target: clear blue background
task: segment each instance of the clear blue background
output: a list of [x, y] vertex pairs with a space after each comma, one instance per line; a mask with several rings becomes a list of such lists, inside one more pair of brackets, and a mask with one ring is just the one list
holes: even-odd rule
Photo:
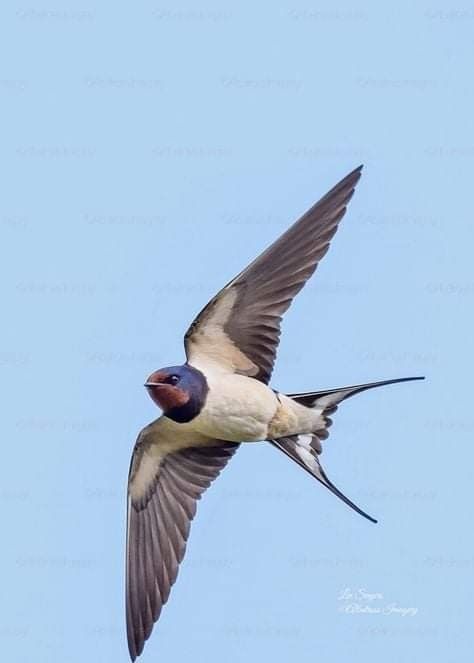
[[[3, 535], [0, 646], [3, 660], [21, 663], [127, 662], [124, 631], [123, 586], [126, 476], [135, 434], [158, 413], [141, 385], [151, 370], [183, 360], [182, 335], [193, 316], [219, 288], [345, 174], [364, 162], [363, 178], [329, 254], [287, 316], [273, 385], [283, 391], [307, 390], [422, 373], [429, 380], [361, 395], [340, 408], [322, 459], [334, 482], [381, 522], [374, 526], [358, 516], [266, 444], [245, 446], [202, 501], [178, 582], [142, 657], [142, 661], [317, 662], [463, 661], [472, 653], [473, 508], [472, 317], [474, 282], [472, 262], [473, 96], [474, 6], [436, 3], [307, 3], [159, 4], [142, 2], [7, 3], [1, 10], [1, 286], [3, 317], [0, 348], [3, 438], [0, 498]], [[415, 616], [346, 613], [339, 593], [346, 588], [383, 595], [364, 602], [382, 610], [391, 604], [418, 609]]]

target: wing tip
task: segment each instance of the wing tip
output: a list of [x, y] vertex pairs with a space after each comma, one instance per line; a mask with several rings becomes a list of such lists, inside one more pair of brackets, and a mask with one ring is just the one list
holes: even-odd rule
[[349, 174], [345, 179], [345, 180], [350, 186], [352, 190], [349, 198], [347, 202], [351, 199], [357, 185], [362, 176], [362, 172], [364, 165], [362, 164], [356, 168], [352, 171]]
[[354, 186], [360, 178], [362, 174], [362, 171], [364, 167], [364, 164], [360, 164], [360, 165], [352, 170], [344, 179], [347, 180], [351, 179], [355, 179]]
[[130, 633], [129, 632], [127, 639], [127, 641], [129, 656], [132, 662], [135, 661], [140, 652], [139, 653], [138, 648], [135, 642], [134, 636]]
[[338, 213], [336, 213], [335, 218], [338, 222], [341, 220], [345, 213], [348, 204], [352, 198], [356, 187], [361, 177], [364, 165], [362, 164], [350, 172], [344, 177], [329, 191], [307, 212], [305, 216], [312, 212], [321, 205], [332, 204], [335, 199], [339, 199]]

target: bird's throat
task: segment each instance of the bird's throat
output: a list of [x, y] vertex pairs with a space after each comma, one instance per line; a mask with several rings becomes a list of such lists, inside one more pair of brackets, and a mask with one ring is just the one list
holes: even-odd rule
[[175, 386], [165, 384], [155, 385], [147, 388], [152, 399], [165, 413], [169, 410], [183, 406], [189, 401], [189, 395], [183, 390]]

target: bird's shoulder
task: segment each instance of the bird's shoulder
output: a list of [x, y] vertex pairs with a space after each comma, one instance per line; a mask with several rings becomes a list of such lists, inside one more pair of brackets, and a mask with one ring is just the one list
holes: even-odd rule
[[206, 446], [211, 443], [208, 437], [194, 430], [192, 424], [180, 424], [163, 415], [142, 429], [139, 434], [134, 447], [130, 467], [128, 484], [131, 497], [140, 497], [149, 490], [157, 475], [162, 461], [170, 454], [192, 446]]

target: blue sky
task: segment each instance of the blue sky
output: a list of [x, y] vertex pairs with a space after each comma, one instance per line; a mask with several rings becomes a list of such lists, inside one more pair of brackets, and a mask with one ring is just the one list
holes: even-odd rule
[[158, 414], [141, 385], [151, 370], [183, 361], [182, 336], [190, 321], [214, 293], [347, 172], [364, 162], [363, 178], [327, 257], [286, 317], [273, 386], [283, 391], [310, 390], [415, 374], [427, 375], [425, 382], [390, 387], [356, 397], [339, 409], [323, 457], [329, 477], [380, 522], [374, 526], [355, 514], [284, 457], [265, 444], [244, 447], [201, 502], [178, 582], [141, 660], [244, 663], [250, 660], [391, 662], [466, 660], [472, 650], [472, 498], [474, 421], [471, 404], [473, 271], [472, 264], [472, 175], [474, 155], [472, 74], [474, 7], [432, 3], [272, 3], [196, 4], [33, 2], [2, 7], [2, 193], [0, 205], [3, 320], [0, 348], [3, 388], [3, 455], [0, 503], [4, 532], [0, 646], [5, 660], [26, 663], [127, 662], [124, 628], [123, 587], [126, 476], [136, 432]]

